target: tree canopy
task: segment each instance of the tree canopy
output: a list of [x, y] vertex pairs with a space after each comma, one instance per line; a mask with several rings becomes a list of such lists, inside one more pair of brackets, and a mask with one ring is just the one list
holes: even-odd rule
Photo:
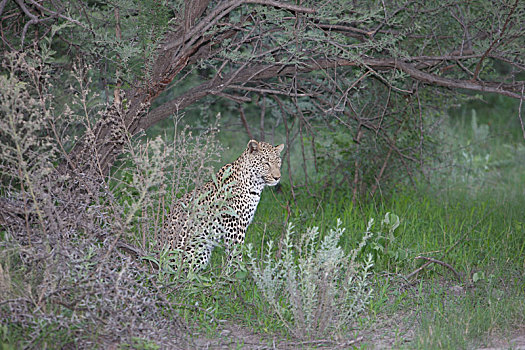
[[[86, 156], [98, 155], [102, 172], [106, 173], [122, 148], [122, 128], [133, 135], [194, 104], [226, 99], [241, 104], [264, 100], [290, 117], [297, 118], [303, 130], [315, 136], [311, 119], [338, 120], [348, 126], [357, 141], [362, 128], [381, 134], [386, 127], [385, 115], [394, 109], [402, 120], [402, 114], [413, 114], [421, 120], [426, 104], [451, 90], [495, 93], [523, 100], [525, 57], [524, 32], [525, 5], [518, 0], [502, 1], [385, 1], [309, 0], [289, 2], [267, 0], [189, 1], [119, 0], [110, 2], [93, 0], [44, 2], [35, 0], [2, 1], [0, 7], [3, 52], [33, 50], [45, 59], [53, 84], [53, 93], [56, 104], [67, 104], [73, 71], [83, 69], [83, 77], [92, 81], [93, 104], [98, 103], [100, 108], [93, 108], [94, 149], [81, 137], [71, 150], [68, 167], [81, 169]], [[396, 146], [395, 129], [383, 134], [383, 139], [401, 158], [413, 157]], [[424, 123], [419, 119], [411, 128], [422, 129]]]

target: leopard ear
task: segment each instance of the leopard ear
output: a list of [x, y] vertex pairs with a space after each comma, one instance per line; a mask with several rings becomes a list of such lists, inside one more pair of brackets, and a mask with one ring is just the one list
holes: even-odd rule
[[284, 147], [284, 144], [279, 144], [281, 145], [275, 146], [276, 152], [277, 150], [279, 154], [283, 151]]
[[254, 140], [250, 140], [248, 143], [247, 148], [251, 154], [252, 153], [259, 151], [259, 144], [258, 142]]

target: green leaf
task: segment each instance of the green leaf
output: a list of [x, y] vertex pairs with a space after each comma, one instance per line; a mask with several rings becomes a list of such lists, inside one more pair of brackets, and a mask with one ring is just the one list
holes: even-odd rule
[[236, 279], [241, 280], [245, 280], [248, 275], [247, 271], [242, 270], [238, 270], [240, 271], [237, 271], [235, 275]]

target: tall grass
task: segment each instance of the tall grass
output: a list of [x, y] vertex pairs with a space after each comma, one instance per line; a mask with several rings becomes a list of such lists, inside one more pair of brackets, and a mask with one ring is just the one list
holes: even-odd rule
[[[364, 254], [373, 253], [376, 288], [369, 309], [372, 319], [386, 315], [395, 319], [399, 314], [412, 315], [410, 321], [419, 324], [414, 335], [405, 338], [413, 348], [462, 348], [492, 344], [494, 336], [505, 342], [525, 321], [525, 275], [525, 142], [516, 136], [516, 130], [509, 130], [506, 123], [489, 123], [491, 115], [484, 109], [478, 110], [471, 108], [451, 120], [444, 138], [446, 154], [436, 166], [433, 176], [420, 182], [416, 188], [399, 185], [389, 197], [375, 202], [352, 204], [350, 192], [340, 188], [332, 192], [322, 191], [311, 185], [308, 191], [296, 191], [295, 201], [288, 196], [270, 191], [264, 194], [254, 223], [247, 234], [247, 241], [259, 247], [268, 239], [278, 240], [281, 236], [287, 219], [294, 222], [298, 230], [314, 225], [319, 227], [320, 237], [327, 233], [335, 218], [340, 218], [346, 230], [341, 239], [341, 246], [347, 251], [354, 249], [360, 240], [369, 217], [379, 217], [394, 211], [401, 219], [400, 225], [392, 237], [371, 239], [363, 251]], [[425, 265], [424, 257], [438, 260], [448, 265], [432, 264]], [[288, 192], [285, 184], [282, 189], [284, 193]]]
[[[365, 329], [370, 333], [385, 318], [396, 320], [400, 330], [413, 327], [408, 317], [418, 325], [408, 345], [417, 348], [463, 348], [489, 343], [492, 335], [504, 336], [525, 323], [525, 185], [525, 147], [522, 141], [504, 130], [508, 125], [499, 123], [489, 124], [489, 112], [472, 108], [462, 111], [442, 134], [444, 155], [436, 163], [431, 175], [412, 188], [400, 183], [388, 197], [354, 204], [350, 187], [328, 191], [319, 184], [292, 191], [285, 178], [280, 189], [265, 189], [254, 220], [245, 239], [252, 248], [245, 265], [230, 273], [224, 267], [225, 256], [219, 249], [213, 254], [210, 268], [183, 281], [174, 271], [169, 249], [155, 251], [165, 212], [171, 201], [193, 187], [193, 181], [213, 172], [210, 165], [221, 150], [211, 134], [201, 138], [178, 132], [171, 148], [158, 138], [142, 144], [127, 140], [128, 157], [110, 180], [99, 178], [84, 184], [86, 190], [71, 198], [76, 183], [40, 172], [43, 163], [53, 171], [54, 154], [64, 151], [56, 143], [46, 159], [34, 152], [40, 148], [47, 115], [38, 114], [44, 107], [29, 94], [17, 92], [32, 113], [9, 114], [21, 121], [2, 127], [3, 177], [2, 196], [27, 202], [19, 226], [1, 231], [0, 288], [1, 342], [27, 347], [78, 346], [136, 342], [140, 347], [175, 344], [177, 339], [163, 343], [166, 336], [184, 328], [170, 321], [180, 316], [197, 328], [211, 333], [228, 320], [273, 336], [306, 338], [327, 337], [351, 338]], [[122, 237], [153, 254], [132, 260], [116, 251], [116, 244]], [[4, 115], [14, 109], [9, 98], [22, 85], [4, 77]], [[369, 218], [384, 218], [382, 228], [370, 233]], [[157, 262], [158, 270], [146, 269], [144, 261]], [[277, 287], [272, 296], [266, 277]], [[33, 130], [20, 128], [16, 125], [39, 126]], [[25, 242], [15, 233], [27, 234]], [[33, 146], [18, 153], [22, 146]], [[352, 309], [352, 297], [358, 307]], [[325, 316], [334, 316], [331, 324]], [[94, 116], [85, 115], [86, 123]], [[399, 221], [388, 213], [396, 213]]]

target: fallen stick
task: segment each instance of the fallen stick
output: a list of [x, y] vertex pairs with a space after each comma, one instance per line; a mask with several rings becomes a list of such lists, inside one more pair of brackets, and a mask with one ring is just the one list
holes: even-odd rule
[[459, 273], [449, 264], [439, 260], [429, 257], [422, 256], [418, 256], [414, 258], [416, 259], [420, 259], [427, 260], [427, 263], [426, 263], [411, 273], [406, 277], [406, 279], [410, 279], [413, 275], [415, 275], [425, 268], [427, 266], [431, 264], [431, 263], [435, 263], [440, 265], [446, 267], [452, 271], [458, 280], [459, 281], [461, 281], [461, 277]]
[[[492, 209], [485, 215], [481, 218], [467, 231], [451, 246], [442, 254], [441, 259], [442, 259], [453, 249], [461, 242], [465, 239], [465, 237], [471, 233], [482, 221], [482, 219], [488, 216], [495, 209]], [[416, 275], [425, 268], [434, 262], [440, 264], [447, 267], [452, 268], [451, 266], [440, 261], [436, 259], [418, 256], [416, 259], [424, 259], [429, 260], [424, 264], [415, 270], [406, 277], [407, 280]], [[455, 273], [459, 280], [461, 282], [460, 275], [453, 269], [452, 269]]]

